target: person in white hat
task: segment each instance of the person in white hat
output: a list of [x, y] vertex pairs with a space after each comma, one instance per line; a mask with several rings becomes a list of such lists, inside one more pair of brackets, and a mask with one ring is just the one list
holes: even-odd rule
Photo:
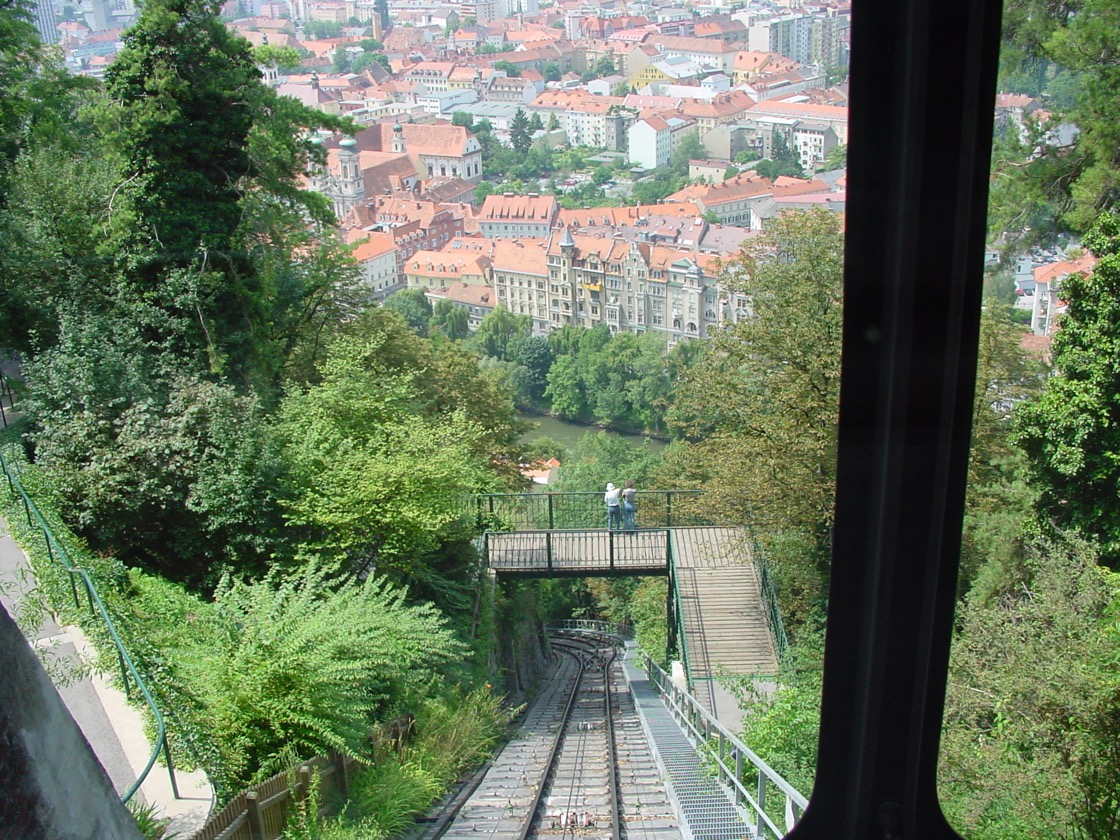
[[622, 523], [621, 508], [621, 494], [620, 490], [616, 488], [614, 484], [608, 482], [605, 495], [605, 502], [607, 506], [608, 520], [608, 530], [614, 530], [619, 529]]

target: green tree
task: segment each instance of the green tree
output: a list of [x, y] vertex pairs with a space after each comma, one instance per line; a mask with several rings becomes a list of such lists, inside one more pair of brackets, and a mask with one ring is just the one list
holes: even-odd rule
[[547, 338], [542, 336], [521, 335], [514, 335], [507, 343], [506, 356], [509, 361], [525, 367], [529, 375], [528, 389], [531, 403], [540, 405], [544, 399], [545, 390], [548, 384], [548, 373], [553, 361], [553, 354]]
[[560, 492], [602, 490], [608, 481], [621, 485], [626, 480], [632, 479], [640, 488], [650, 488], [656, 471], [662, 460], [661, 451], [653, 446], [633, 444], [622, 438], [602, 431], [583, 435], [560, 470], [556, 489]]
[[300, 179], [317, 151], [304, 132], [316, 126], [342, 124], [278, 95], [262, 83], [248, 42], [231, 34], [217, 18], [218, 3], [210, 0], [154, 0], [145, 5], [139, 21], [126, 35], [124, 48], [105, 76], [110, 102], [100, 113], [104, 136], [113, 152], [120, 177], [104, 249], [111, 253], [119, 269], [118, 305], [142, 324], [153, 342], [214, 372], [224, 372], [244, 382], [267, 386], [275, 380], [289, 333], [279, 334], [271, 328], [299, 321], [318, 289], [276, 288], [297, 279], [289, 272], [281, 279], [276, 258], [308, 247], [307, 219], [331, 220], [326, 200], [302, 189]]
[[9, 191], [5, 207], [0, 208], [0, 233], [5, 247], [0, 248], [0, 295], [6, 303], [0, 309], [0, 345], [29, 353], [57, 344], [62, 314], [74, 307], [86, 313], [105, 313], [113, 307], [113, 272], [98, 254], [103, 232], [101, 225], [115, 188], [113, 168], [93, 149], [85, 156], [48, 146], [25, 151], [9, 170]]
[[839, 222], [833, 213], [819, 210], [784, 214], [725, 267], [721, 281], [731, 294], [749, 299], [750, 314], [714, 336], [710, 350], [686, 374], [672, 411], [673, 422], [695, 444], [682, 453], [677, 468], [685, 479], [704, 485], [711, 509], [735, 524], [749, 524], [764, 542], [782, 534], [789, 545], [796, 538], [808, 551], [775, 572], [804, 581], [804, 597], [811, 602], [819, 598], [831, 533], [835, 470], [840, 358], [843, 247]]
[[1028, 536], [1021, 578], [1008, 584], [996, 597], [968, 598], [958, 609], [959, 632], [953, 644], [942, 750], [938, 768], [940, 799], [953, 825], [966, 836], [983, 838], [1114, 837], [1120, 822], [1120, 747], [1120, 718], [1117, 714], [1120, 686], [1115, 667], [1115, 646], [1119, 636], [1120, 577], [1102, 573], [1091, 546], [1071, 537], [1049, 540]]
[[560, 123], [558, 118], [555, 113], [550, 113], [549, 118], [547, 125], [547, 131], [554, 131], [560, 128]]
[[671, 157], [670, 169], [678, 176], [687, 176], [689, 169], [689, 160], [708, 158], [708, 153], [699, 138], [698, 132], [692, 131], [686, 133], [681, 139], [678, 145], [673, 151]]
[[494, 69], [504, 71], [509, 77], [513, 78], [520, 77], [522, 70], [508, 60], [503, 59], [498, 61], [493, 64]]
[[562, 72], [558, 63], [551, 61], [544, 64], [541, 71], [545, 81], [557, 81], [561, 80]]
[[479, 371], [475, 358], [451, 344], [436, 345], [411, 333], [397, 315], [373, 309], [332, 343], [315, 385], [287, 395], [281, 407], [279, 428], [292, 469], [292, 486], [288, 492], [289, 521], [299, 535], [303, 555], [317, 554], [333, 569], [357, 572], [373, 570], [412, 587], [417, 594], [446, 604], [460, 593], [470, 568], [466, 554], [452, 547], [473, 535], [462, 504], [468, 495], [499, 486], [490, 462], [508, 462], [520, 430], [509, 395]]
[[[1009, 5], [1004, 17], [1004, 48], [1001, 54], [1000, 76], [1006, 90], [1042, 96], [1048, 115], [1047, 124], [1038, 126], [1018, 156], [994, 162], [992, 215], [998, 222], [1010, 225], [1009, 234], [1027, 241], [1046, 240], [1065, 230], [1088, 231], [1101, 211], [1114, 207], [1120, 178], [1119, 135], [1114, 117], [1120, 99], [1120, 74], [1114, 66], [1115, 34], [1112, 19], [1116, 7], [1112, 0], [1087, 0], [1066, 5], [1026, 0]], [[1047, 131], [1063, 121], [1078, 126], [1077, 137], [1061, 139]]]
[[752, 167], [759, 175], [770, 180], [774, 180], [781, 176], [804, 177], [804, 172], [794, 150], [790, 147], [787, 137], [780, 132], [775, 132], [770, 157], [753, 163]]
[[8, 164], [15, 160], [21, 146], [27, 103], [22, 97], [35, 74], [41, 53], [41, 47], [32, 19], [32, 5], [22, 0], [13, 0], [0, 7], [0, 159]]
[[844, 144], [838, 144], [831, 149], [820, 166], [821, 171], [832, 171], [842, 169], [846, 167], [846, 158], [847, 146]]
[[455, 111], [452, 115], [452, 125], [464, 127], [472, 131], [474, 127], [472, 115], [467, 112], [459, 111]]
[[37, 464], [61, 501], [65, 518], [98, 550], [195, 586], [213, 585], [223, 567], [253, 574], [284, 553], [278, 504], [278, 483], [284, 469], [258, 400], [238, 396], [232, 388], [196, 379], [151, 356], [141, 336], [123, 322], [77, 314], [64, 317], [58, 344], [25, 364], [28, 413], [36, 419]]
[[534, 111], [529, 118], [528, 129], [531, 134], [544, 129], [544, 123], [539, 112]]
[[589, 413], [587, 398], [576, 358], [572, 355], [563, 355], [558, 357], [550, 367], [546, 395], [550, 399], [553, 412], [561, 418], [577, 420], [585, 418]]
[[527, 153], [531, 144], [531, 138], [529, 130], [529, 121], [523, 109], [519, 107], [516, 111], [510, 123], [510, 140], [514, 150], [521, 154]]
[[253, 57], [258, 64], [265, 66], [274, 66], [282, 72], [289, 72], [299, 67], [301, 62], [299, 51], [293, 47], [268, 44], [263, 44], [253, 48]]
[[475, 337], [479, 350], [484, 354], [504, 361], [508, 359], [508, 351], [511, 341], [517, 337], [529, 337], [531, 330], [531, 317], [526, 315], [517, 315], [512, 313], [502, 304], [498, 304], [493, 311], [483, 318]]
[[496, 54], [502, 51], [497, 46], [488, 43], [484, 43], [479, 45], [475, 52], [476, 55], [485, 55]]
[[616, 70], [613, 58], [609, 56], [601, 56], [589, 72], [592, 79], [599, 78], [615, 74]]
[[492, 183], [488, 181], [481, 181], [474, 187], [474, 203], [480, 205], [485, 201], [486, 197], [493, 194], [498, 191]]
[[48, 144], [74, 150], [87, 148], [91, 135], [86, 120], [77, 112], [87, 93], [98, 86], [95, 80], [71, 76], [53, 51], [43, 49], [32, 21], [33, 4], [22, 0], [8, 0], [0, 5], [0, 208], [4, 204], [9, 167], [23, 150]]
[[417, 335], [426, 335], [433, 312], [432, 306], [422, 288], [409, 288], [400, 290], [388, 296], [384, 302], [384, 308], [399, 313]]
[[438, 333], [452, 340], [461, 340], [469, 337], [469, 315], [466, 309], [446, 299], [437, 301], [433, 308], [433, 313], [428, 325], [429, 333]]
[[333, 56], [333, 66], [335, 73], [344, 74], [351, 72], [351, 59], [350, 54], [345, 46], [340, 46], [335, 49]]
[[1059, 374], [1048, 381], [1045, 391], [1015, 411], [1015, 440], [1026, 452], [1042, 494], [1042, 511], [1060, 525], [1099, 539], [1106, 562], [1115, 565], [1120, 559], [1120, 507], [1116, 503], [1116, 490], [1120, 477], [1116, 454], [1120, 451], [1120, 428], [1116, 421], [1120, 388], [1120, 370], [1115, 361], [1120, 358], [1120, 221], [1114, 213], [1105, 213], [1085, 239], [1085, 244], [1099, 259], [1091, 273], [1068, 275], [1062, 282], [1061, 294], [1069, 305], [1053, 344], [1053, 360]]
[[312, 20], [303, 22], [303, 30], [305, 35], [314, 39], [328, 39], [341, 37], [342, 32], [342, 23], [331, 21], [320, 21]]

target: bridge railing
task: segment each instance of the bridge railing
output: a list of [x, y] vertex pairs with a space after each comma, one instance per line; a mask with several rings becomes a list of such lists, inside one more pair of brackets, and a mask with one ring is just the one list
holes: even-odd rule
[[[480, 528], [492, 531], [550, 530], [608, 528], [604, 493], [599, 491], [584, 492], [542, 493], [508, 493], [480, 494], [475, 497], [475, 517]], [[636, 498], [636, 523], [638, 528], [664, 528], [711, 524], [701, 501], [702, 490], [669, 490], [665, 491], [638, 491]]]
[[627, 624], [618, 624], [602, 620], [580, 619], [568, 619], [551, 623], [546, 629], [550, 630], [587, 632], [620, 636], [625, 639], [633, 638], [633, 628]]
[[[804, 812], [809, 801], [739, 739], [728, 731], [690, 694], [682, 689], [652, 660], [646, 655], [645, 666], [650, 682], [656, 689], [674, 717], [714, 767], [718, 779], [732, 790], [737, 806], [746, 805], [755, 814], [755, 836], [759, 838], [781, 838], [791, 830]], [[772, 789], [779, 796], [784, 797], [781, 817], [784, 827], [779, 827], [767, 811], [767, 801]], [[748, 788], [748, 782], [753, 782], [753, 791]]]
[[81, 608], [79, 586], [83, 590], [91, 615], [102, 622], [116, 650], [123, 685], [127, 698], [132, 699], [133, 685], [141, 694], [152, 715], [155, 726], [155, 742], [146, 764], [135, 781], [122, 797], [122, 801], [128, 802], [144, 782], [162, 752], [165, 760], [173, 793], [176, 799], [180, 798], [164, 720], [149, 689], [125, 647], [88, 571], [74, 564], [65, 546], [54, 534], [37, 506], [21, 484], [18, 474], [5, 458], [0, 447], [0, 470], [5, 474], [11, 495], [21, 498], [28, 526], [40, 530], [49, 558], [54, 562], [60, 563], [68, 575], [70, 588], [76, 607]]
[[596, 529], [488, 531], [483, 534], [483, 554], [490, 569], [499, 574], [550, 576], [612, 574], [667, 574], [670, 562], [671, 538], [669, 529], [606, 530]]

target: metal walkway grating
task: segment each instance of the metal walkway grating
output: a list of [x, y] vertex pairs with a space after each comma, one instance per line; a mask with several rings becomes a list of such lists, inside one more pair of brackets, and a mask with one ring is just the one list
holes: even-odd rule
[[733, 805], [729, 792], [701, 766], [696, 750], [663, 703], [643, 672], [636, 667], [633, 658], [636, 649], [628, 642], [625, 667], [633, 698], [664, 771], [680, 816], [689, 836], [697, 840], [754, 840], [754, 829], [747, 822], [747, 812]]

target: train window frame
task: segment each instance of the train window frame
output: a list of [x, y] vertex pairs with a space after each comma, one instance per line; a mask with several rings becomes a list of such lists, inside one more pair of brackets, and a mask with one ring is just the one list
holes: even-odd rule
[[816, 780], [806, 812], [788, 837], [798, 840], [822, 838], [957, 838], [937, 803], [936, 775], [956, 590], [977, 351], [988, 184], [1002, 4], [999, 0], [857, 0], [853, 12], [842, 360], [835, 525]]

